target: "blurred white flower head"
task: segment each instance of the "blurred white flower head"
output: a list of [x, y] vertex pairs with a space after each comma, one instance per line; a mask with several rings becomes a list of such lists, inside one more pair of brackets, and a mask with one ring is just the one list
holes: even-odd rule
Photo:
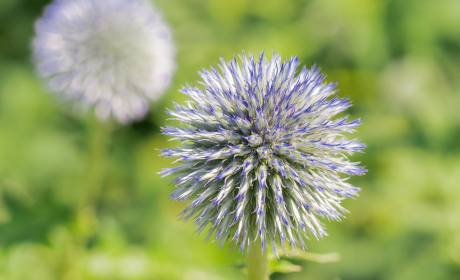
[[57, 0], [46, 8], [43, 17], [36, 22], [36, 37], [33, 42], [34, 50], [34, 58], [40, 75], [45, 79], [50, 90], [57, 93], [67, 101], [74, 101], [77, 107], [85, 109], [94, 106], [98, 119], [105, 120], [111, 116], [123, 124], [143, 118], [148, 110], [148, 101], [157, 99], [168, 87], [175, 67], [174, 58], [174, 49], [169, 28], [163, 21], [160, 15], [147, 1], [140, 0]]

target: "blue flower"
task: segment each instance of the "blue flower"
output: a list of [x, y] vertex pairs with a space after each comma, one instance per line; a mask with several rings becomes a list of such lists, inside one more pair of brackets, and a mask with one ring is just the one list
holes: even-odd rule
[[174, 49], [169, 28], [149, 3], [143, 0], [57, 0], [46, 8], [43, 17], [36, 22], [36, 37], [33, 42], [34, 48], [34, 56], [39, 74], [45, 79], [50, 90], [57, 93], [66, 101], [73, 101], [80, 108], [85, 109], [94, 105], [97, 116], [102, 120], [111, 116], [123, 124], [143, 118], [148, 109], [148, 100], [157, 100], [168, 87], [175, 66], [174, 59]]
[[181, 91], [191, 98], [185, 107], [174, 103], [175, 110], [168, 111], [181, 125], [164, 127], [163, 133], [172, 136], [184, 144], [180, 147], [162, 150], [164, 156], [178, 158], [180, 165], [160, 172], [165, 176], [174, 174], [177, 187], [172, 194], [172, 199], [190, 202], [184, 213], [184, 219], [193, 218], [201, 231], [210, 224], [208, 239], [211, 237], [222, 245], [230, 239], [239, 244], [240, 249], [249, 248], [256, 238], [260, 238], [264, 249], [270, 244], [276, 253], [276, 245], [290, 242], [293, 247], [299, 245], [305, 249], [304, 239], [309, 231], [317, 238], [327, 235], [318, 217], [339, 220], [346, 211], [339, 203], [345, 198], [356, 196], [359, 188], [351, 186], [340, 174], [361, 175], [366, 171], [355, 162], [350, 162], [346, 156], [362, 150], [366, 146], [356, 139], [348, 140], [342, 134], [352, 132], [361, 122], [357, 120], [349, 121], [348, 116], [332, 119], [336, 115], [351, 106], [349, 99], [336, 97], [335, 84], [326, 83], [319, 69], [313, 66], [309, 71], [305, 67], [297, 74], [299, 63], [297, 56], [282, 63], [280, 56], [274, 53], [270, 62], [262, 52], [258, 59], [243, 52], [240, 66], [236, 58], [228, 63], [221, 59], [220, 72], [214, 68], [200, 72], [204, 89], [188, 85]]

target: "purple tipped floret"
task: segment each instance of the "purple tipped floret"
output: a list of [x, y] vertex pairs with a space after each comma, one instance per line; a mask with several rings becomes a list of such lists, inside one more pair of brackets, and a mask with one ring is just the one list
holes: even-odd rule
[[164, 157], [177, 157], [180, 165], [163, 171], [162, 175], [174, 175], [177, 188], [171, 198], [189, 202], [185, 218], [194, 218], [200, 230], [209, 225], [210, 235], [221, 245], [228, 241], [237, 242], [241, 251], [259, 237], [264, 247], [271, 245], [276, 254], [276, 245], [288, 242], [293, 246], [306, 247], [303, 239], [309, 232], [318, 238], [327, 234], [320, 219], [340, 220], [347, 211], [339, 204], [344, 198], [356, 196], [359, 189], [345, 182], [348, 175], [362, 175], [367, 171], [355, 162], [350, 162], [346, 156], [362, 150], [366, 146], [357, 139], [348, 140], [344, 134], [353, 132], [362, 121], [358, 120], [349, 121], [347, 117], [333, 118], [351, 106], [348, 98], [341, 98], [336, 95], [335, 84], [327, 83], [317, 67], [296, 71], [300, 64], [297, 57], [281, 62], [281, 56], [274, 54], [269, 61], [262, 52], [257, 58], [252, 53], [248, 56], [243, 52], [238, 63], [236, 58], [228, 63], [222, 60], [218, 68], [200, 71], [203, 89], [188, 85], [181, 91], [189, 96], [188, 108], [175, 104], [175, 111], [167, 112], [182, 123], [180, 127], [170, 126], [163, 129], [163, 133], [183, 143], [181, 148], [162, 149]]

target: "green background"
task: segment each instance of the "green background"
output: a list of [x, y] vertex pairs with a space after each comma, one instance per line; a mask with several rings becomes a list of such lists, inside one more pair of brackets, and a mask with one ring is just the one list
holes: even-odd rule
[[343, 205], [351, 211], [342, 222], [326, 222], [329, 236], [320, 241], [308, 240], [309, 251], [320, 254], [340, 253], [341, 261], [325, 264], [303, 261], [292, 261], [303, 268], [302, 272], [285, 274], [274, 273], [270, 279], [353, 280], [429, 280], [460, 279], [460, 0], [247, 0], [157, 0], [156, 4], [172, 28], [177, 48], [177, 70], [171, 87], [160, 101], [152, 105], [149, 116], [143, 121], [130, 126], [111, 126], [107, 140], [90, 116], [76, 117], [52, 95], [48, 93], [34, 71], [30, 54], [34, 23], [49, 0], [0, 0], [0, 280], [155, 279], [219, 280], [245, 279], [241, 269], [245, 257], [236, 250], [203, 241], [205, 235], [196, 236], [194, 224], [178, 221], [178, 215], [186, 205], [169, 201], [168, 195], [174, 187], [156, 174], [161, 168], [170, 166], [171, 161], [158, 156], [157, 148], [175, 145], [159, 133], [166, 120], [165, 107], [171, 108], [172, 101], [181, 102], [186, 98], [177, 90], [186, 83], [196, 83], [199, 69], [217, 64], [221, 56], [228, 59], [242, 52], [276, 51], [286, 58], [298, 54], [304, 65], [319, 64], [328, 76], [328, 81], [339, 81], [339, 96], [349, 96], [355, 105], [349, 111], [353, 118], [361, 118], [364, 123], [354, 135], [368, 145], [363, 154], [353, 156], [353, 160], [362, 162], [370, 171], [364, 176], [350, 179], [352, 183], [363, 189], [356, 200], [346, 200]]

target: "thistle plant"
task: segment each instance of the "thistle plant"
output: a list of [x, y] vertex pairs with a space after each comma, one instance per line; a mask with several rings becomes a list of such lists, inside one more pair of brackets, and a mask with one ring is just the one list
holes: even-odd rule
[[181, 90], [190, 98], [185, 106], [174, 104], [175, 110], [167, 110], [180, 125], [163, 127], [163, 133], [181, 141], [183, 146], [162, 150], [162, 155], [176, 158], [180, 165], [161, 171], [164, 176], [173, 175], [177, 189], [171, 194], [172, 199], [190, 202], [183, 214], [185, 219], [193, 218], [200, 232], [209, 224], [209, 237], [223, 246], [228, 240], [237, 243], [240, 249], [255, 247], [259, 253], [250, 252], [248, 266], [250, 279], [265, 279], [266, 265], [261, 257], [269, 246], [277, 255], [277, 244], [284, 248], [285, 243], [306, 248], [304, 237], [309, 233], [318, 238], [327, 234], [319, 218], [340, 220], [346, 210], [339, 204], [344, 198], [356, 196], [359, 189], [349, 184], [341, 175], [361, 175], [366, 171], [355, 162], [350, 162], [346, 156], [362, 150], [365, 146], [356, 139], [348, 140], [342, 134], [352, 132], [360, 124], [359, 120], [348, 121], [348, 116], [330, 119], [351, 106], [349, 99], [336, 97], [335, 84], [325, 83], [325, 77], [314, 65], [309, 71], [304, 67], [299, 73], [295, 72], [300, 64], [296, 56], [282, 63], [280, 56], [274, 53], [270, 62], [263, 53], [257, 58], [243, 53], [240, 66], [236, 57], [228, 63], [221, 59], [220, 69], [203, 70], [201, 74], [203, 89], [188, 85]]
[[50, 90], [56, 93], [64, 100], [73, 103], [80, 109], [95, 107], [96, 116], [102, 121], [111, 117], [122, 123], [128, 123], [143, 118], [149, 107], [148, 101], [158, 99], [169, 85], [174, 66], [174, 49], [169, 28], [163, 21], [160, 15], [146, 0], [57, 0], [46, 8], [43, 17], [36, 22], [36, 37], [33, 42], [34, 48], [34, 57], [39, 74], [45, 79]]
[[[50, 91], [54, 92], [59, 99], [67, 103], [79, 112], [94, 108], [96, 117], [86, 124], [89, 132], [86, 145], [88, 158], [85, 180], [82, 186], [83, 192], [75, 206], [75, 224], [79, 226], [90, 218], [97, 220], [97, 205], [108, 177], [109, 147], [112, 137], [111, 133], [114, 126], [114, 120], [122, 124], [128, 124], [141, 119], [147, 114], [149, 102], [158, 99], [168, 87], [175, 66], [174, 59], [174, 49], [169, 28], [163, 21], [158, 11], [147, 0], [56, 0], [46, 7], [43, 16], [35, 23], [36, 36], [33, 42], [34, 58], [39, 75], [44, 79]], [[72, 237], [74, 248], [79, 248], [84, 241], [93, 237], [95, 232], [88, 230], [75, 232]], [[63, 261], [62, 270], [66, 271], [67, 262]]]
[[236, 57], [228, 63], [221, 59], [220, 72], [214, 68], [200, 72], [204, 89], [188, 85], [180, 91], [190, 97], [186, 107], [174, 103], [175, 110], [167, 110], [181, 125], [164, 127], [163, 133], [183, 142], [181, 147], [161, 150], [166, 157], [177, 157], [180, 165], [163, 170], [162, 175], [175, 175], [176, 190], [172, 194], [172, 199], [187, 201], [190, 205], [184, 210], [185, 219], [193, 218], [201, 231], [206, 225], [210, 225], [210, 236], [222, 245], [227, 241], [232, 240], [239, 244], [241, 251], [259, 237], [264, 249], [270, 244], [275, 253], [277, 246], [288, 242], [294, 247], [298, 245], [305, 249], [304, 238], [308, 232], [318, 238], [327, 234], [319, 218], [340, 220], [346, 210], [339, 204], [344, 198], [356, 196], [359, 189], [349, 184], [339, 174], [362, 175], [366, 170], [345, 157], [361, 150], [366, 146], [357, 139], [348, 140], [342, 134], [351, 132], [360, 124], [359, 120], [348, 121], [348, 116], [330, 119], [351, 106], [349, 99], [336, 97], [335, 84], [327, 83], [319, 68], [303, 69], [297, 74], [299, 63], [297, 56], [282, 63], [280, 56], [274, 53], [270, 62], [262, 52], [257, 61], [253, 54], [248, 56], [243, 52], [240, 66]]

